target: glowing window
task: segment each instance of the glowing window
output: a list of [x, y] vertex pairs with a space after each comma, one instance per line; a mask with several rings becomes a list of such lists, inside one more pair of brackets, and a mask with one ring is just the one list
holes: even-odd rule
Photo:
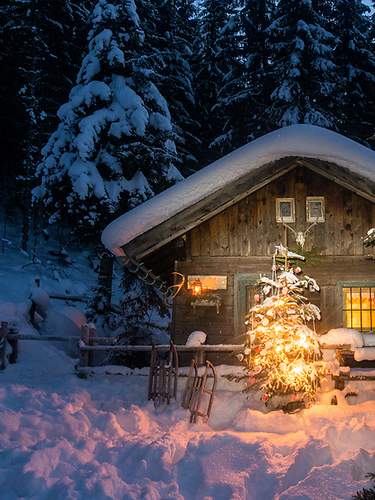
[[344, 323], [344, 327], [357, 329], [361, 331], [373, 331], [375, 328], [375, 288], [371, 287], [345, 287], [343, 290], [343, 301]]
[[306, 218], [307, 222], [325, 222], [325, 208], [324, 197], [306, 197]]
[[219, 275], [188, 275], [187, 284], [188, 289], [191, 289], [194, 282], [200, 281], [202, 287], [202, 291], [207, 290], [214, 290], [227, 289], [227, 276]]
[[282, 223], [283, 222], [287, 223], [291, 223], [295, 222], [295, 202], [294, 198], [276, 198], [276, 222]]

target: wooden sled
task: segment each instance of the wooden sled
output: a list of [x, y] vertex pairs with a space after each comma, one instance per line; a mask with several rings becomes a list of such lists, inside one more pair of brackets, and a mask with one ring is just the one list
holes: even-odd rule
[[[182, 407], [190, 411], [190, 423], [196, 423], [199, 416], [202, 417], [205, 422], [209, 419], [212, 407], [217, 381], [216, 371], [213, 365], [210, 361], [206, 361], [204, 372], [201, 376], [198, 373], [198, 367], [196, 362], [193, 358], [189, 371], [187, 382], [182, 401]], [[209, 374], [211, 374], [212, 383], [209, 385]]]
[[148, 392], [148, 400], [153, 400], [155, 407], [159, 406], [161, 404], [169, 404], [172, 398], [176, 399], [177, 393], [177, 386], [179, 363], [177, 350], [174, 344], [171, 342], [169, 351], [165, 353], [159, 351], [153, 346], [151, 353]]

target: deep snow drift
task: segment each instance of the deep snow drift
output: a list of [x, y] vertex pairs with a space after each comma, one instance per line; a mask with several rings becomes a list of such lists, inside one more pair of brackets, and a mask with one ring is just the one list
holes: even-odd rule
[[[19, 361], [0, 372], [0, 500], [31, 499], [35, 500], [132, 499], [243, 500], [299, 499], [327, 500], [350, 499], [352, 494], [368, 483], [364, 474], [375, 470], [375, 382], [353, 382], [342, 392], [337, 391], [323, 392], [319, 405], [295, 415], [286, 415], [280, 412], [264, 413], [264, 405], [256, 393], [248, 398], [241, 390], [241, 384], [221, 379], [209, 424], [188, 424], [189, 414], [177, 404], [156, 410], [147, 400], [147, 370], [131, 376], [106, 375], [103, 368], [102, 374], [83, 379], [76, 377], [74, 367], [77, 362], [47, 342], [21, 341]], [[94, 275], [83, 252], [73, 255], [73, 264], [66, 268], [57, 267], [44, 256], [43, 265], [30, 265], [28, 257], [8, 248], [0, 258], [0, 318], [16, 322], [21, 332], [38, 335], [26, 318], [27, 299], [35, 277], [39, 276], [48, 292], [79, 294], [87, 294], [94, 281]], [[338, 406], [329, 405], [335, 393], [338, 400]], [[186, 380], [181, 378], [179, 386], [182, 390]], [[350, 392], [357, 392], [359, 397], [349, 396]], [[223, 375], [231, 370], [218, 369]], [[131, 372], [117, 368], [113, 372]]]
[[[222, 383], [214, 404], [212, 417], [209, 424], [188, 425], [188, 413], [176, 404], [156, 410], [146, 399], [147, 376], [111, 376], [99, 375], [80, 380], [74, 373], [74, 361], [48, 343], [23, 341], [19, 362], [0, 373], [0, 413], [1, 417], [0, 450], [0, 488], [2, 500], [29, 499], [168, 499], [308, 499], [347, 499], [366, 484], [365, 473], [375, 470], [375, 383], [358, 383], [337, 394], [339, 406], [328, 405], [334, 392], [323, 394], [321, 404], [295, 415], [286, 415], [280, 412], [262, 413], [259, 399], [246, 399], [238, 383]], [[357, 390], [363, 387], [356, 404], [350, 405], [350, 398], [345, 398], [344, 393]]]

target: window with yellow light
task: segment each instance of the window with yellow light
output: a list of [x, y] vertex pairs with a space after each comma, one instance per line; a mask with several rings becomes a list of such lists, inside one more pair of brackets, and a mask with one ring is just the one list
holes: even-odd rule
[[362, 331], [375, 331], [375, 287], [345, 287], [342, 289], [343, 293], [343, 302], [344, 322], [344, 326]]

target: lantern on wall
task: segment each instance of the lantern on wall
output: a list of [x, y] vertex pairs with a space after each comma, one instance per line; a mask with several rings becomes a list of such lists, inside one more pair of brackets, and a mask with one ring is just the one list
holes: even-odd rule
[[192, 294], [194, 296], [200, 296], [202, 293], [202, 282], [199, 280], [201, 279], [198, 279], [194, 281], [191, 286]]

